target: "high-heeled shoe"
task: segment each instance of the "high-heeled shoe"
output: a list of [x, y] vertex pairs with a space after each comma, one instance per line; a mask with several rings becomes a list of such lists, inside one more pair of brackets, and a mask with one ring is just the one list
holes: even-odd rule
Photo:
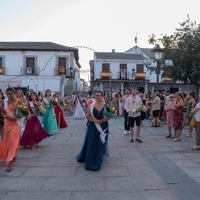
[[6, 170], [7, 172], [11, 172], [12, 170], [13, 165], [13, 161], [10, 161], [8, 165]]

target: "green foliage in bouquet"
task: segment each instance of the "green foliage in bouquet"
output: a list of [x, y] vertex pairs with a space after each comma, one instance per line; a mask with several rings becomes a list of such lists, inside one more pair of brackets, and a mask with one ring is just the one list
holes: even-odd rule
[[117, 116], [117, 112], [115, 108], [110, 108], [112, 107], [105, 106], [103, 111], [103, 115], [109, 118], [116, 118]]
[[143, 105], [139, 106], [136, 107], [136, 112], [145, 112], [146, 111], [146, 107]]

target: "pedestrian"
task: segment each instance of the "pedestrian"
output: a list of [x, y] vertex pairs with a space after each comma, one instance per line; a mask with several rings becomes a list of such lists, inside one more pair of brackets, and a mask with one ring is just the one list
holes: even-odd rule
[[195, 130], [196, 128], [195, 133], [195, 146], [191, 149], [196, 150], [200, 150], [200, 102], [198, 102], [195, 107], [192, 111], [192, 113], [195, 117], [196, 125]]
[[56, 117], [58, 128], [64, 128], [68, 127], [67, 122], [65, 118], [64, 113], [62, 106], [63, 106], [62, 99], [60, 95], [60, 92], [56, 92], [54, 98], [54, 99], [57, 103], [57, 105], [55, 105], [54, 110]]
[[16, 105], [18, 100], [15, 96], [15, 92], [14, 88], [9, 87], [6, 91], [6, 95], [8, 99], [5, 99], [2, 105], [1, 109], [3, 110], [4, 118], [4, 132], [3, 139], [0, 144], [0, 160], [5, 160], [7, 165], [7, 172], [13, 171], [12, 170], [13, 164], [16, 158], [20, 140], [20, 126], [18, 122], [18, 120], [19, 116], [17, 116], [16, 111]]
[[173, 123], [174, 113], [173, 107], [174, 105], [174, 94], [170, 94], [172, 95], [169, 95], [169, 98], [168, 96], [164, 107], [165, 108], [166, 116], [166, 123], [168, 131], [168, 136], [167, 134], [166, 138], [171, 138], [172, 136]]
[[124, 135], [125, 135], [129, 134], [130, 128], [128, 120], [128, 113], [125, 108], [125, 103], [128, 97], [130, 97], [130, 89], [128, 88], [126, 88], [123, 96], [122, 97], [122, 106], [123, 110], [124, 122]]
[[190, 92], [187, 96], [187, 105], [186, 118], [189, 125], [189, 133], [185, 136], [190, 137], [194, 136], [192, 134], [193, 129], [190, 125], [190, 123], [193, 117], [192, 110], [194, 109], [196, 102], [194, 96], [195, 98], [194, 93]]
[[133, 130], [135, 121], [136, 123], [136, 137], [135, 141], [140, 142], [138, 143], [143, 143], [143, 142], [140, 138], [140, 134], [141, 116], [141, 112], [137, 112], [136, 108], [142, 106], [142, 102], [141, 98], [137, 95], [136, 94], [136, 90], [134, 87], [131, 91], [131, 96], [127, 98], [125, 105], [125, 109], [128, 113], [129, 120], [130, 132], [130, 141], [131, 143], [134, 142], [133, 135], [134, 135]]
[[175, 138], [173, 138], [173, 141], [179, 141], [181, 140], [183, 124], [183, 108], [182, 110], [184, 103], [183, 96], [182, 92], [176, 92], [175, 95], [175, 99], [174, 106], [172, 108], [174, 111], [173, 125], [175, 130]]
[[45, 97], [43, 99], [42, 103], [44, 107], [45, 110], [45, 114], [43, 118], [43, 123], [44, 127], [43, 127], [45, 131], [49, 133], [51, 135], [53, 135], [57, 133], [58, 132], [58, 128], [56, 119], [54, 109], [54, 105], [53, 107], [52, 102], [53, 98], [51, 96], [51, 92], [48, 88], [45, 92]]
[[81, 92], [79, 92], [75, 101], [75, 112], [73, 118], [76, 119], [81, 119], [86, 118], [85, 111], [85, 105], [86, 101], [83, 96], [83, 93]]
[[[104, 116], [103, 112], [106, 105], [101, 91], [96, 91], [95, 94], [95, 102], [91, 104], [88, 108], [87, 113], [87, 118], [89, 121], [87, 128], [87, 131], [83, 146], [80, 152], [77, 156], [76, 158], [78, 162], [85, 162], [85, 169], [88, 170], [98, 171], [101, 169], [104, 155], [107, 155], [107, 151], [108, 135], [109, 131], [108, 128], [108, 122], [109, 118]], [[102, 136], [104, 137], [99, 137]]]
[[159, 96], [159, 92], [156, 92], [154, 98], [152, 102], [152, 113], [153, 117], [152, 122], [152, 127], [159, 127], [160, 125], [160, 115], [161, 101]]
[[2, 107], [4, 99], [5, 98], [3, 93], [1, 91], [0, 93], [0, 136], [2, 141], [3, 137], [3, 132], [4, 120], [3, 111], [2, 108], [4, 107]]
[[43, 128], [40, 119], [39, 108], [42, 108], [42, 104], [38, 100], [37, 94], [34, 92], [33, 92], [30, 94], [30, 98], [28, 102], [27, 103], [27, 107], [29, 108], [30, 114], [29, 119], [27, 120], [25, 129], [21, 138], [20, 143], [24, 148], [29, 147], [32, 149], [33, 149], [38, 146], [39, 143], [45, 138], [50, 136]]

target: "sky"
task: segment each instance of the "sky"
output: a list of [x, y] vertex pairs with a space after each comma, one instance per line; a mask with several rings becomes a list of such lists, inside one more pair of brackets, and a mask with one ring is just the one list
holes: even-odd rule
[[[174, 33], [176, 28], [178, 28], [180, 23], [186, 20], [188, 15], [192, 21], [200, 22], [199, 8], [197, 5], [198, 0], [169, 0], [167, 1], [157, 0], [82, 0], [0, 0], [0, 41], [49, 41], [68, 46], [79, 48], [79, 52], [80, 62], [83, 69], [89, 69], [89, 60], [93, 59], [93, 52], [90, 48], [98, 52], [111, 52], [113, 48], [117, 52], [123, 52], [136, 45], [134, 39], [137, 34], [137, 45], [142, 48], [154, 46], [148, 44], [148, 39], [151, 34], [155, 34], [158, 38], [162, 35], [170, 35]], [[87, 74], [82, 74], [83, 78], [87, 79]]]

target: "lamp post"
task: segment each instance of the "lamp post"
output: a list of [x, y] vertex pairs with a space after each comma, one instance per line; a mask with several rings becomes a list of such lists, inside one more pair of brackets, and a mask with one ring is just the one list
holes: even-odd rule
[[160, 70], [162, 65], [163, 53], [163, 49], [159, 47], [161, 46], [158, 44], [156, 44], [153, 50], [151, 51], [155, 53], [155, 59], [157, 63], [156, 70], [156, 90], [159, 91], [159, 80]]

